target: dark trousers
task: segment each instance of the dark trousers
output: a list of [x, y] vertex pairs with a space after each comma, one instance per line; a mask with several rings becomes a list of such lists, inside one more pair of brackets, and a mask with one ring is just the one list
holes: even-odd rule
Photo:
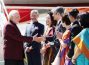
[[41, 54], [39, 53], [33, 53], [35, 54], [31, 53], [27, 53], [28, 65], [41, 65]]
[[15, 60], [5, 59], [5, 64], [3, 65], [24, 65], [24, 61], [22, 60]]

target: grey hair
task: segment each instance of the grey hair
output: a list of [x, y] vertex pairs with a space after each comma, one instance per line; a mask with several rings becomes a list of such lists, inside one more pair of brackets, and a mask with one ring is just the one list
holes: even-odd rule
[[18, 13], [18, 11], [16, 10], [11, 10], [9, 14], [8, 19], [9, 21], [13, 18], [14, 14]]
[[54, 8], [51, 10], [54, 14], [54, 12], [59, 13], [62, 17], [65, 11], [65, 10], [62, 6], [58, 6]]
[[31, 14], [33, 13], [35, 13], [39, 14], [38, 10], [33, 10], [32, 9]]

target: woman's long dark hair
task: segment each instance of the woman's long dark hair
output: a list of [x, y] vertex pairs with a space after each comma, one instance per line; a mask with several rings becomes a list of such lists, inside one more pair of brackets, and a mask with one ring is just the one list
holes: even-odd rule
[[56, 26], [57, 22], [55, 19], [54, 21], [53, 14], [54, 13], [50, 12], [48, 13], [51, 19], [51, 26], [49, 27]]
[[89, 28], [89, 12], [87, 12], [80, 15], [80, 21], [82, 27], [83, 25], [83, 28]]
[[66, 24], [66, 25], [70, 25], [71, 23], [70, 19], [69, 19], [68, 15], [64, 15], [62, 18], [62, 22]]
[[70, 15], [76, 19], [79, 12], [78, 9], [72, 9], [71, 13], [70, 11], [69, 14]]

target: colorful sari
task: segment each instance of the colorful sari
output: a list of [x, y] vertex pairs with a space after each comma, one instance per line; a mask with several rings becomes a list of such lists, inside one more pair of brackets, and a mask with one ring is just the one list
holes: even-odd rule
[[70, 41], [70, 32], [71, 34], [70, 30], [66, 30], [63, 35], [62, 37], [62, 41], [63, 40], [65, 44], [67, 44], [66, 48], [61, 47], [60, 50], [60, 65], [64, 65], [65, 61], [65, 58], [67, 53], [69, 49], [68, 43], [69, 45]]
[[60, 49], [52, 65], [64, 65], [65, 61], [65, 58], [67, 53], [69, 49], [69, 46], [68, 45], [70, 41], [70, 32], [71, 34], [70, 30], [66, 30], [63, 34], [62, 39], [65, 44], [67, 44], [66, 48], [63, 48], [61, 44]]
[[77, 46], [80, 50], [81, 52], [81, 53], [76, 60], [76, 65], [89, 65], [89, 28], [85, 28], [87, 29], [83, 29], [73, 40], [73, 41]]
[[[55, 47], [51, 47], [47, 48], [45, 53], [44, 56], [43, 65], [51, 65], [52, 61], [53, 63], [54, 57]], [[55, 28], [53, 27], [51, 27], [49, 31], [48, 29], [45, 35], [48, 36], [53, 36], [54, 34], [54, 32]], [[46, 42], [48, 42], [47, 40]], [[52, 39], [52, 41], [53, 41], [53, 40]]]

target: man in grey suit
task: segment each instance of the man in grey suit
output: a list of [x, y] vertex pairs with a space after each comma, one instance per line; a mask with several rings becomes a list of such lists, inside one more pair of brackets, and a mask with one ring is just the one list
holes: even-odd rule
[[[30, 44], [28, 43], [27, 42], [25, 47], [27, 48], [25, 50], [27, 55], [28, 65], [41, 65], [41, 56], [40, 52], [41, 44], [35, 41], [31, 42]], [[43, 35], [44, 31], [44, 25], [40, 23], [39, 23], [37, 19], [38, 19], [39, 14], [37, 10], [32, 10], [30, 15], [31, 17], [31, 23], [27, 25], [29, 26], [26, 27], [26, 36], [32, 36], [37, 35], [37, 37], [41, 37], [39, 36]], [[37, 43], [38, 43], [38, 44], [37, 45]]]

